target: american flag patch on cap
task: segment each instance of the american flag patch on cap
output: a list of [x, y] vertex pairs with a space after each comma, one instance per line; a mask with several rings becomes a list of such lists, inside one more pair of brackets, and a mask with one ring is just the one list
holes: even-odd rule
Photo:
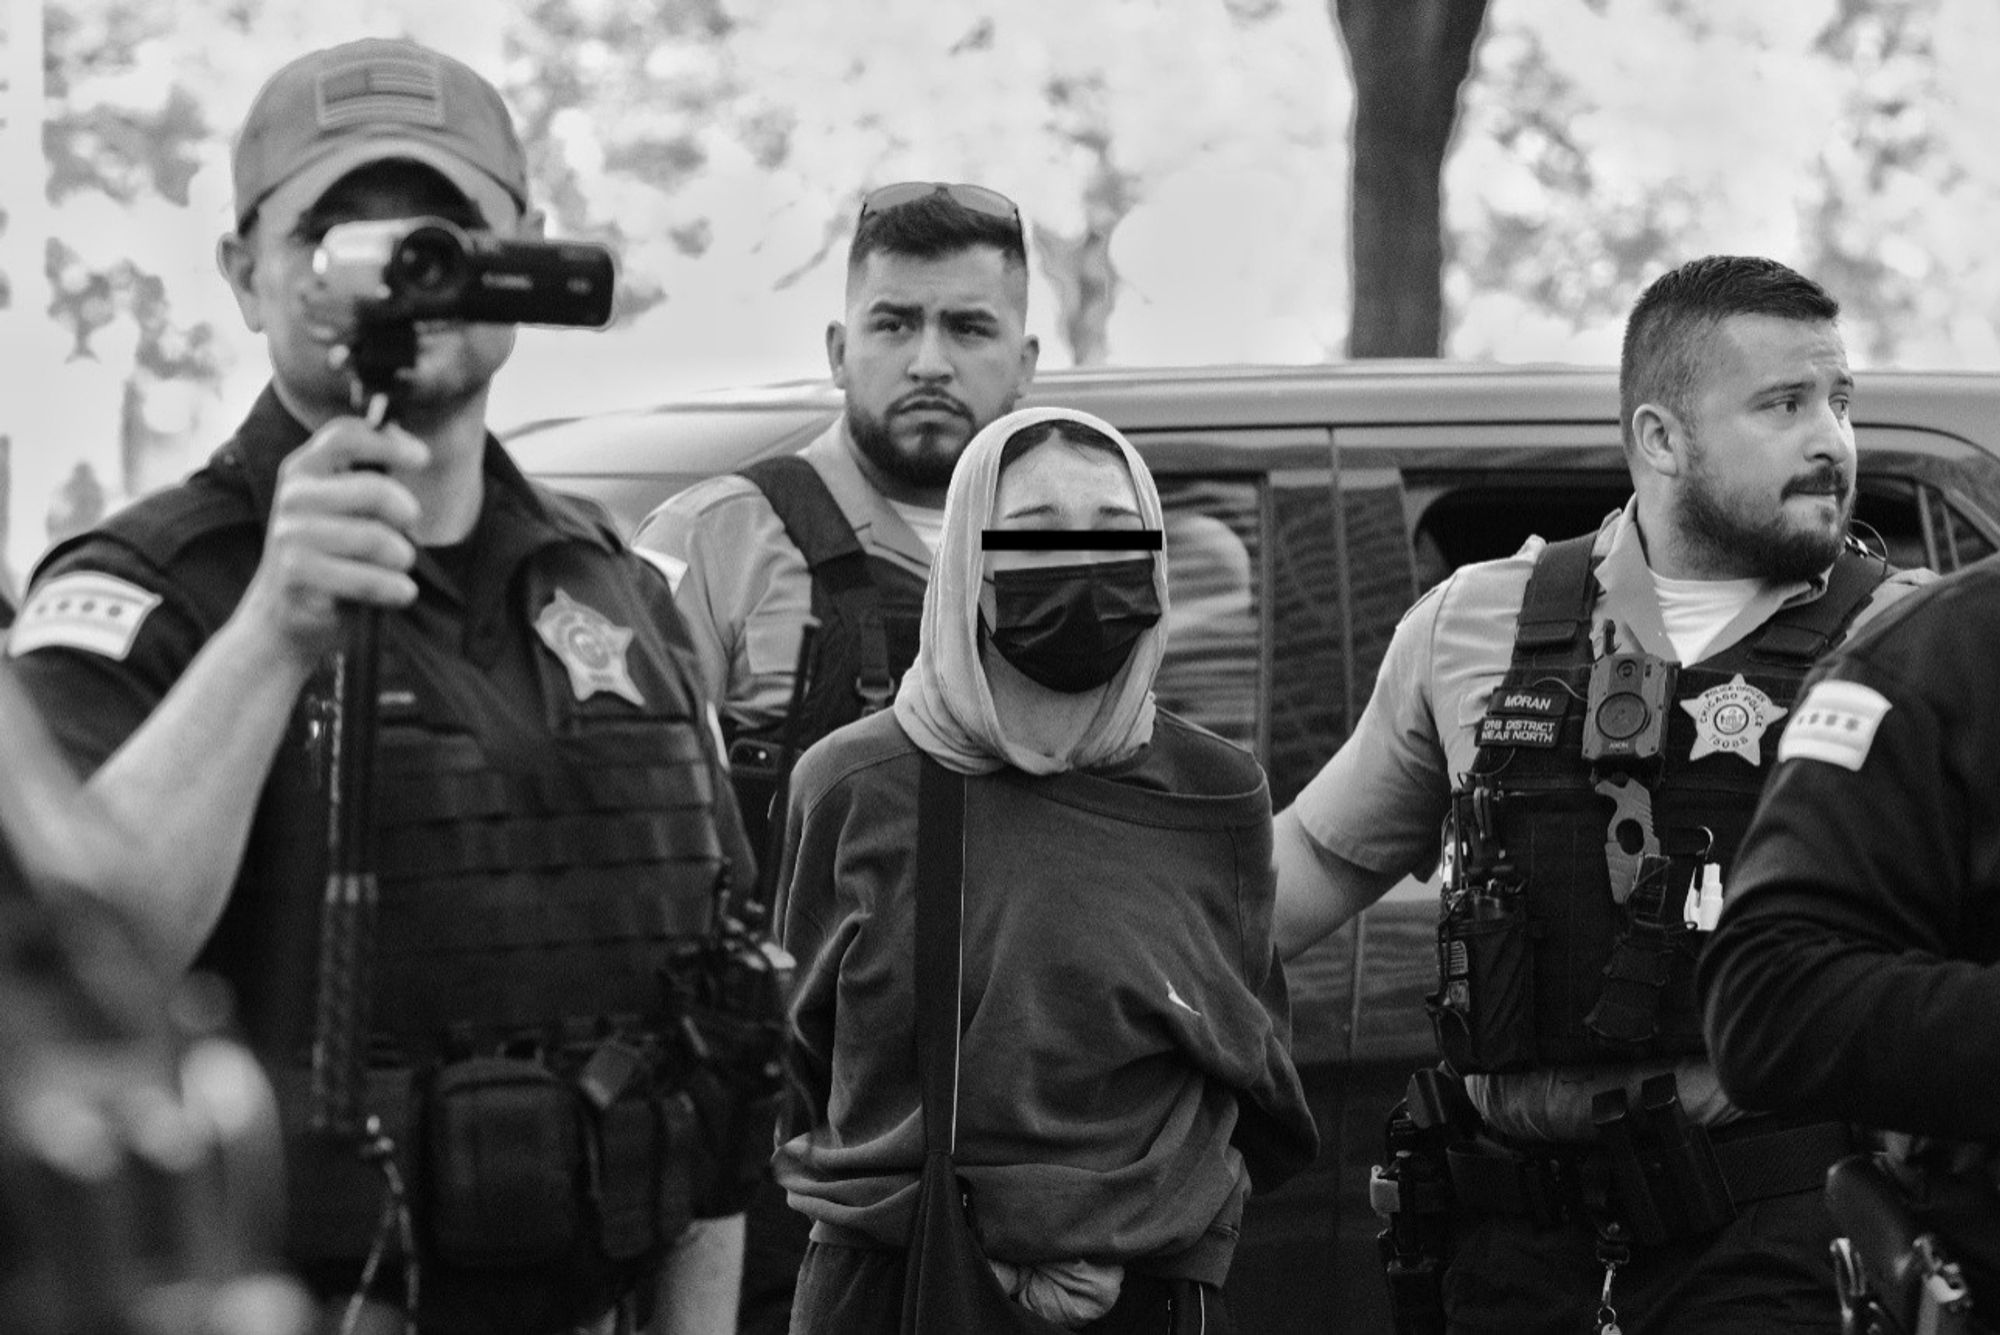
[[317, 83], [317, 118], [322, 130], [358, 122], [396, 121], [441, 127], [445, 121], [442, 79], [437, 62], [412, 55], [376, 55], [364, 60], [333, 67], [320, 74]]

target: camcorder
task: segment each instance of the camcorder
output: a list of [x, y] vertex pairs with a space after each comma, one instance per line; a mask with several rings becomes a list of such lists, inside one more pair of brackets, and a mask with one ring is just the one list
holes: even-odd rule
[[362, 327], [439, 320], [600, 328], [610, 321], [614, 292], [614, 265], [609, 251], [596, 243], [507, 239], [472, 233], [442, 218], [344, 222], [327, 230], [312, 261], [323, 288], [316, 298], [332, 314], [344, 308]]

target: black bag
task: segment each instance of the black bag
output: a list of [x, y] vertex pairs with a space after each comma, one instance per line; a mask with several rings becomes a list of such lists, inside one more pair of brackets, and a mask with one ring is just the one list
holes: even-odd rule
[[1005, 1295], [972, 1230], [969, 1199], [948, 1153], [927, 1151], [908, 1259], [901, 1330], [904, 1335], [943, 1335], [959, 1331], [970, 1335], [1068, 1335], [1064, 1328], [1040, 1317]]
[[696, 1136], [693, 1108], [684, 1095], [664, 1093], [660, 1073], [644, 1051], [614, 1039], [605, 1041], [580, 1068], [533, 1059], [472, 1055], [430, 1071], [423, 1080], [413, 1139], [420, 1166], [412, 1212], [423, 1259], [420, 1325], [443, 1335], [490, 1335], [563, 1329], [585, 1322], [646, 1287], [662, 1252], [685, 1227], [690, 1213], [689, 1171]]
[[963, 779], [925, 756], [920, 777], [917, 870], [915, 1006], [926, 1154], [908, 1255], [901, 1324], [902, 1335], [1066, 1335], [1065, 1328], [1041, 1318], [1006, 1295], [989, 1265], [973, 1229], [968, 1190], [955, 1171], [956, 1094], [961, 1016], [961, 936], [963, 901]]
[[584, 1103], [578, 1089], [539, 1062], [498, 1057], [474, 1057], [445, 1066], [434, 1077], [425, 1106], [423, 1148], [426, 1164], [419, 1215], [428, 1261], [462, 1269], [517, 1269], [560, 1265], [584, 1243], [588, 1204], [579, 1191], [585, 1179]]

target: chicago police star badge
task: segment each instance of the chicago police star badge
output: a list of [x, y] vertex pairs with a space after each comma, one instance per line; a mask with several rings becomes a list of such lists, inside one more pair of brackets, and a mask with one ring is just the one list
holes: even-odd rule
[[645, 703], [627, 668], [626, 652], [635, 632], [612, 623], [607, 617], [560, 590], [538, 616], [534, 625], [539, 637], [566, 667], [575, 697], [580, 701], [599, 691], [609, 691], [639, 706]]
[[1738, 673], [1730, 682], [1718, 685], [1680, 704], [1695, 720], [1697, 735], [1689, 758], [1693, 760], [1718, 752], [1736, 755], [1756, 767], [1761, 764], [1760, 741], [1768, 725], [1788, 713]]

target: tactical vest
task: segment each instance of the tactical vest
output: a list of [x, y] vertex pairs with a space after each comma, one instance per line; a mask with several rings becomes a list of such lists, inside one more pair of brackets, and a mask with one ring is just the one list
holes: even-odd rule
[[[812, 586], [811, 612], [819, 624], [812, 654], [809, 688], [800, 717], [791, 724], [791, 740], [801, 749], [843, 725], [887, 707], [918, 650], [925, 580], [886, 560], [868, 554], [816, 469], [803, 456], [787, 455], [760, 461], [739, 471], [761, 491], [807, 564]], [[731, 734], [732, 771], [742, 813], [755, 850], [767, 846], [769, 807], [779, 779], [774, 758], [787, 726], [781, 723], [771, 728]]]
[[1802, 680], [1889, 573], [1885, 563], [1843, 550], [1821, 598], [1782, 609], [1759, 630], [1711, 658], [1675, 669], [1658, 756], [1640, 764], [1583, 758], [1592, 667], [1593, 534], [1545, 547], [1528, 582], [1509, 670], [1495, 688], [1480, 727], [1475, 765], [1453, 798], [1439, 945], [1440, 988], [1428, 1002], [1443, 1053], [1460, 1074], [1567, 1064], [1611, 1063], [1705, 1051], [1693, 970], [1703, 934], [1684, 920], [1686, 898], [1712, 864], [1724, 888]]
[[[689, 1219], [697, 1153], [694, 1105], [674, 1090], [682, 1075], [675, 958], [708, 931], [726, 865], [705, 730], [634, 564], [589, 542], [555, 540], [522, 559], [508, 587], [510, 636], [480, 663], [419, 630], [425, 605], [383, 618], [375, 768], [379, 891], [366, 1105], [393, 1139], [414, 1214], [425, 1330], [520, 1331], [566, 1328], [593, 1315], [633, 1284]], [[348, 1288], [383, 1225], [384, 1177], [349, 1145], [305, 1133], [320, 902], [326, 878], [332, 674], [322, 671], [303, 693], [260, 803], [241, 877], [206, 953], [246, 996], [246, 1025], [272, 1069], [289, 1141], [289, 1257], [320, 1288]], [[165, 567], [205, 560], [181, 519], [241, 528], [242, 509], [198, 493], [181, 506], [151, 507], [117, 534]], [[561, 626], [560, 654], [532, 628], [563, 596], [588, 612]], [[505, 712], [541, 709], [547, 733], [487, 725]]]
[[[478, 670], [461, 661], [439, 665], [387, 622], [382, 669], [383, 716], [377, 751], [381, 902], [375, 1027], [379, 1036], [419, 1062], [530, 1036], [587, 1033], [600, 1023], [658, 1021], [664, 950], [705, 932], [723, 862], [708, 756], [693, 707], [650, 612], [601, 554], [564, 550], [523, 570], [521, 616], [532, 623], [562, 593], [633, 640], [622, 656], [641, 705], [606, 684], [579, 701], [569, 674], [529, 631], [553, 734], [539, 754], [494, 755], [481, 745], [476, 722], [428, 712], [431, 673]], [[575, 628], [576, 656], [617, 655], [603, 628]]]

